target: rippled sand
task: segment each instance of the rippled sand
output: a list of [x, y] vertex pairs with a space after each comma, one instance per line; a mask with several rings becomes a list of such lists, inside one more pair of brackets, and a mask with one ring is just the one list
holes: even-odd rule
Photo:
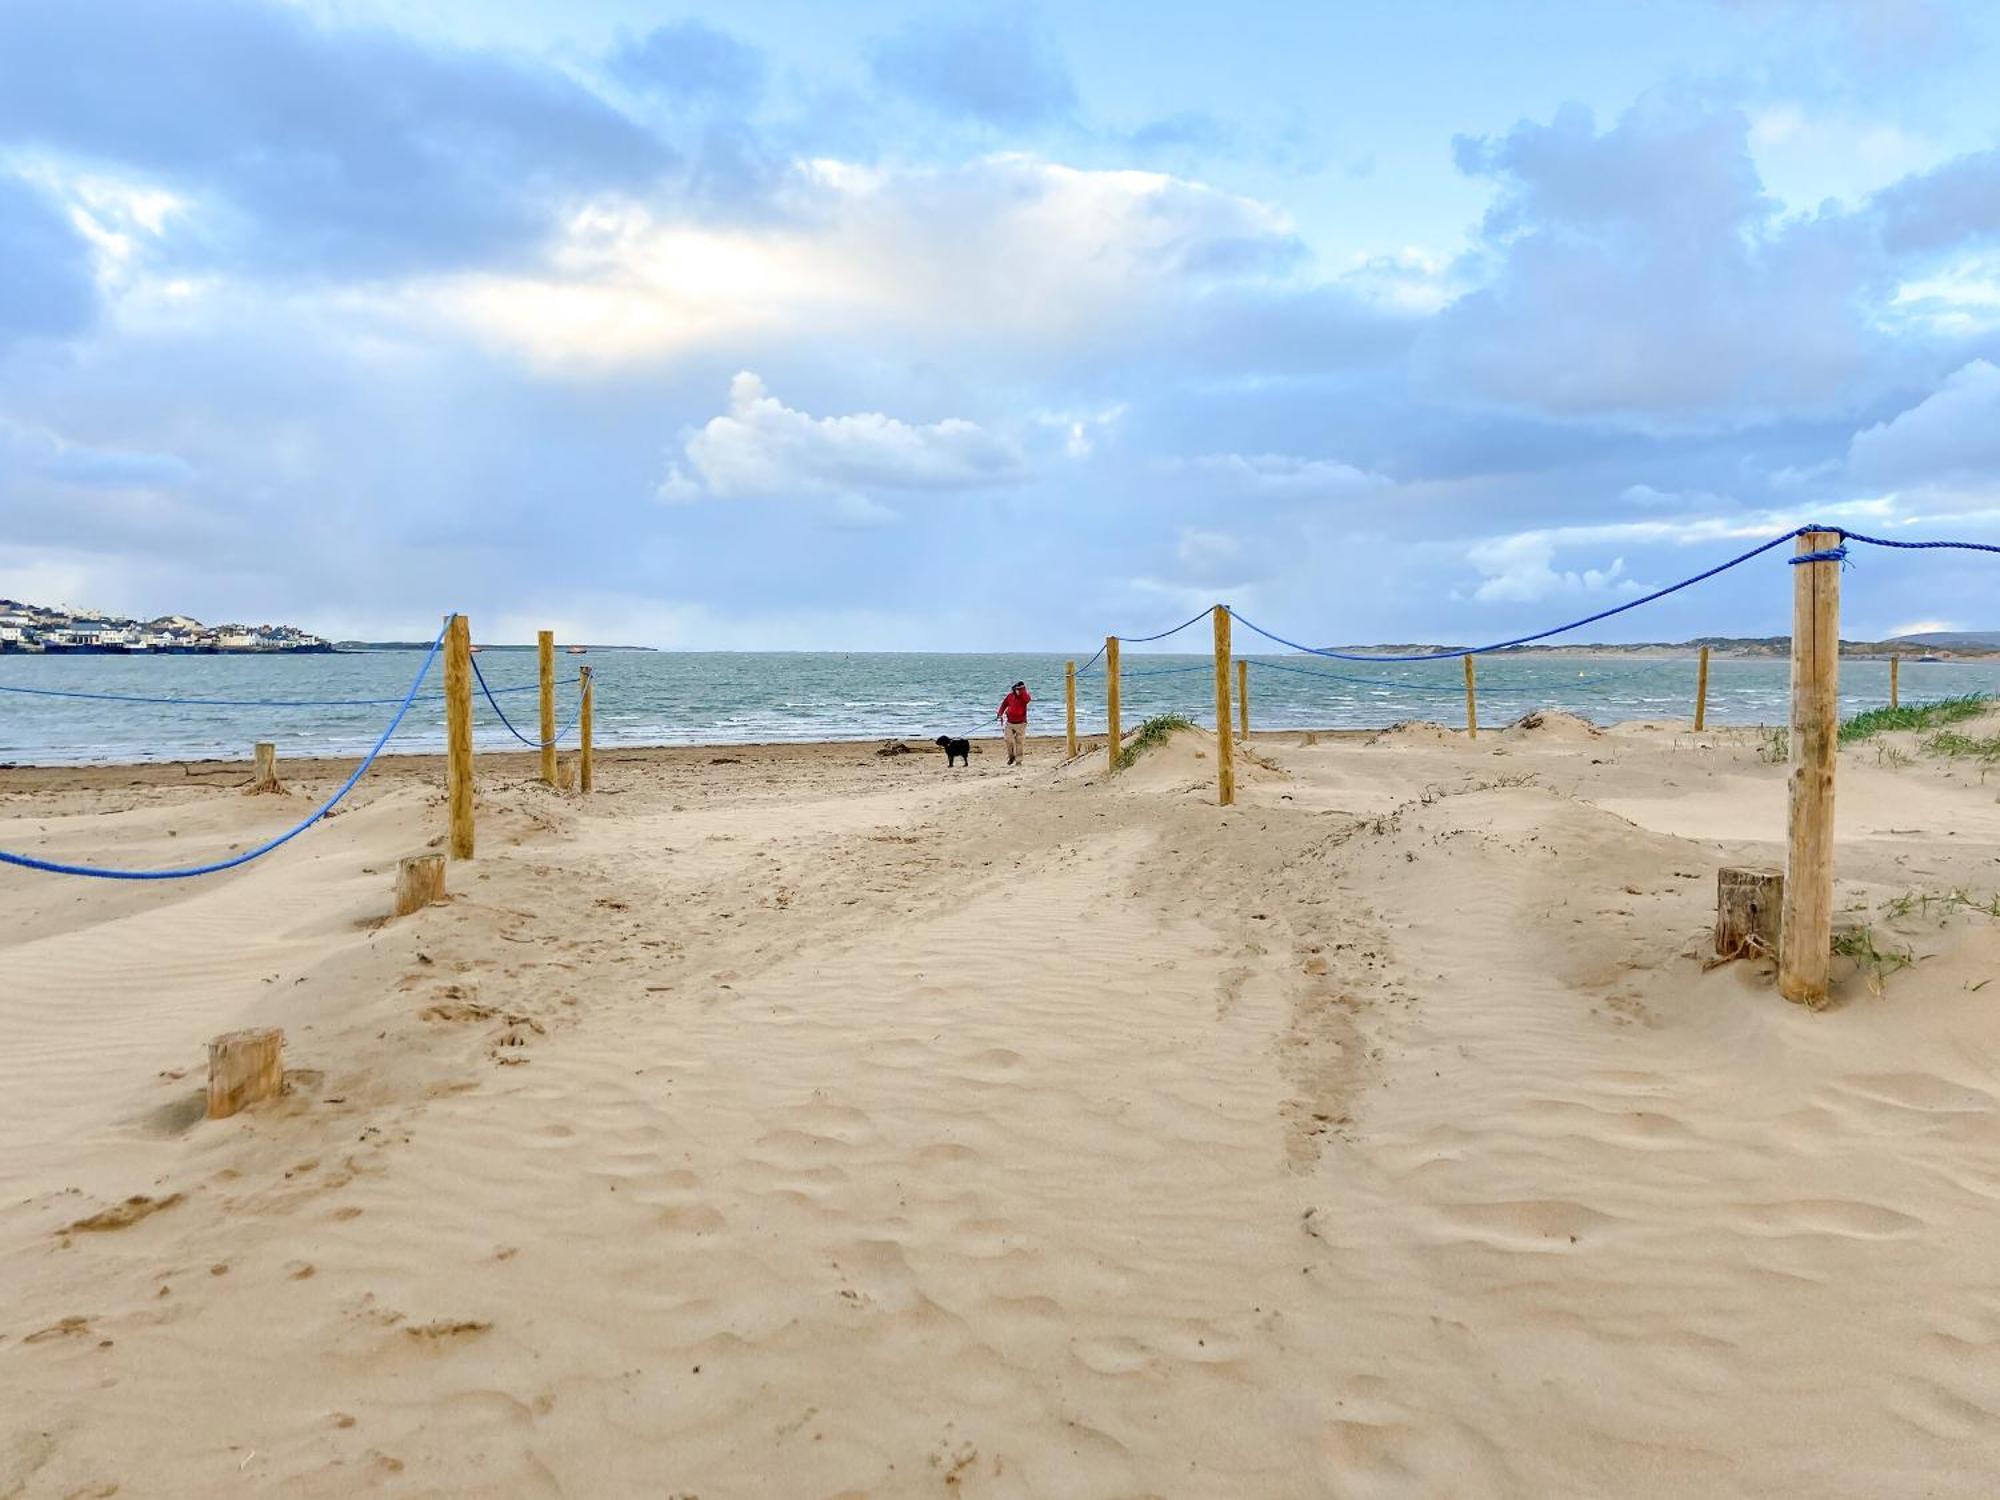
[[[2000, 806], [1976, 773], [1859, 748], [1841, 766], [1840, 901], [1917, 962], [1882, 978], [1842, 961], [1837, 1006], [1816, 1016], [1781, 1002], [1764, 965], [1703, 966], [1718, 865], [1781, 859], [1785, 768], [1760, 761], [1754, 736], [1550, 721], [1535, 731], [1259, 739], [1233, 811], [1213, 807], [1211, 746], [1187, 735], [1107, 786], [1101, 753], [1063, 769], [1045, 740], [1023, 772], [838, 746], [607, 754], [588, 801], [533, 786], [525, 758], [483, 759], [480, 858], [450, 870], [450, 904], [383, 924], [395, 858], [437, 842], [444, 818], [436, 764], [393, 761], [331, 822], [249, 869], [192, 883], [102, 885], [0, 869], [0, 1495], [1371, 1496], [1992, 1495], [2000, 1465], [2000, 922], [1955, 904], [1884, 915], [1892, 897], [2000, 886]], [[300, 765], [292, 798], [241, 796], [242, 767], [0, 771], [0, 848], [140, 864], [189, 862], [269, 834], [334, 785], [336, 767]], [[199, 1118], [205, 1040], [256, 1023], [285, 1027], [294, 1092], [227, 1122]]]

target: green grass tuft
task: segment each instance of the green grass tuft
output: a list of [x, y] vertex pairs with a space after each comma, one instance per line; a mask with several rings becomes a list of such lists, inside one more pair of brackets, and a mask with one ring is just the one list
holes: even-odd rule
[[1835, 931], [1832, 944], [1832, 953], [1851, 959], [1866, 976], [1871, 989], [1879, 995], [1884, 980], [1891, 974], [1914, 963], [1916, 955], [1909, 949], [1883, 948], [1878, 944], [1872, 927], [1864, 925]]
[[1970, 736], [1951, 730], [1939, 730], [1925, 739], [1920, 747], [1928, 754], [1952, 758], [1973, 759], [1991, 764], [2000, 760], [2000, 735], [1980, 737]]
[[1195, 728], [1192, 720], [1181, 714], [1164, 714], [1147, 719], [1125, 745], [1119, 750], [1117, 765], [1120, 770], [1130, 768], [1143, 753], [1166, 743], [1175, 732]]
[[1967, 694], [1926, 703], [1868, 710], [1844, 720], [1839, 726], [1839, 742], [1843, 745], [1859, 743], [1883, 732], [1932, 730], [1978, 716], [1994, 704], [1995, 694]]

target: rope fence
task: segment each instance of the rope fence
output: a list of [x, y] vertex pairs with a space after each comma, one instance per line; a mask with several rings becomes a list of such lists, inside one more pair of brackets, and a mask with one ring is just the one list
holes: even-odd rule
[[[529, 739], [512, 721], [499, 701], [500, 695], [539, 692], [544, 722], [552, 724], [555, 687], [552, 632], [540, 632], [538, 683], [491, 688], [473, 655], [465, 616], [448, 614], [405, 693], [398, 698], [246, 698], [146, 695], [0, 685], [0, 692], [29, 697], [183, 707], [256, 708], [351, 708], [394, 705], [394, 713], [350, 774], [326, 800], [290, 828], [228, 858], [190, 865], [148, 870], [54, 860], [0, 849], [0, 864], [46, 873], [125, 881], [177, 880], [218, 873], [246, 865], [284, 846], [331, 814], [373, 767], [419, 700], [444, 701], [447, 723], [447, 790], [452, 822], [451, 847], [456, 858], [471, 858], [472, 683], [476, 683], [501, 725], [520, 742], [543, 752], [543, 781], [564, 786], [573, 769], [578, 790], [592, 791], [592, 714], [595, 672], [587, 667], [563, 684], [579, 686], [577, 709], [567, 725], [544, 740]], [[256, 746], [256, 776], [250, 791], [277, 791], [275, 745], [261, 741]], [[556, 744], [580, 730], [580, 754], [559, 779], [554, 753]], [[440, 654], [446, 657], [446, 687], [428, 695], [421, 690]], [[441, 870], [429, 886], [434, 895], [442, 891]], [[399, 877], [399, 907], [409, 871]], [[406, 865], [442, 857], [414, 856]]]
[[226, 859], [201, 864], [156, 870], [138, 870], [57, 862], [0, 850], [0, 863], [48, 873], [128, 881], [174, 880], [212, 874], [245, 865], [283, 846], [326, 817], [344, 799], [376, 761], [405, 718], [444, 641], [448, 624], [433, 642], [396, 711], [375, 742], [373, 747], [334, 793], [297, 824], [253, 848]]
[[[1399, 652], [1364, 652], [1309, 645], [1247, 619], [1227, 603], [1214, 604], [1166, 630], [1131, 636], [1112, 635], [1082, 664], [1085, 675], [1102, 664], [1110, 770], [1118, 770], [1122, 683], [1213, 672], [1219, 803], [1227, 807], [1234, 798], [1233, 738], [1251, 731], [1250, 669], [1355, 685], [1389, 693], [1458, 693], [1456, 686], [1401, 678], [1370, 678], [1297, 663], [1232, 655], [1232, 626], [1305, 657], [1366, 665], [1463, 662], [1467, 738], [1477, 737], [1478, 658], [1493, 659], [1658, 602], [1793, 543], [1792, 730], [1795, 748], [1779, 984], [1787, 997], [1816, 1005], [1825, 1001], [1831, 916], [1832, 788], [1838, 717], [1838, 584], [1856, 546], [1912, 551], [1953, 550], [2000, 554], [2000, 545], [1951, 539], [1908, 540], [1810, 524], [1782, 533], [1676, 581], [1576, 619], [1482, 645]], [[510, 736], [541, 755], [541, 780], [562, 787], [574, 768], [578, 791], [592, 790], [593, 673], [586, 667], [572, 681], [579, 689], [575, 714], [556, 728], [553, 632], [538, 632], [538, 682], [493, 689], [472, 652], [468, 621], [449, 615], [402, 698], [323, 699], [168, 697], [0, 685], [2, 694], [183, 707], [344, 708], [394, 706], [394, 712], [368, 752], [331, 797], [293, 827], [229, 859], [152, 871], [68, 863], [0, 850], [0, 863], [41, 872], [124, 880], [182, 879], [236, 868], [269, 854], [327, 817], [375, 763], [420, 696], [443, 698], [447, 729], [446, 779], [452, 857], [473, 857], [472, 756], [474, 685]], [[1120, 669], [1121, 646], [1164, 641], [1206, 620], [1213, 624], [1214, 660]], [[530, 691], [539, 692], [540, 737], [522, 732], [499, 698]], [[1584, 689], [1684, 667], [1685, 663], [1653, 663], [1627, 671], [1579, 677], [1567, 689]], [[1076, 664], [1065, 664], [1068, 754], [1077, 755]], [[1708, 647], [1700, 655], [1693, 721], [1703, 726], [1708, 686]], [[1503, 697], [1547, 693], [1550, 685], [1488, 683], [1486, 692]], [[421, 695], [423, 683], [441, 652], [446, 662], [443, 694]], [[276, 790], [273, 746], [258, 744], [259, 777]], [[576, 732], [581, 750], [575, 766], [557, 764], [556, 747]], [[994, 727], [984, 715], [967, 734]], [[441, 863], [437, 879], [423, 888], [442, 891]]]

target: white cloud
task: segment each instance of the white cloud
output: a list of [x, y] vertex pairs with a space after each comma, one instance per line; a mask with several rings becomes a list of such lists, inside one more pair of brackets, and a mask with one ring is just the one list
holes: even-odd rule
[[768, 393], [758, 375], [745, 371], [732, 378], [728, 410], [685, 437], [684, 450], [692, 475], [676, 463], [658, 491], [661, 500], [686, 501], [705, 495], [733, 498], [830, 494], [841, 498], [840, 515], [851, 524], [875, 524], [892, 514], [864, 496], [869, 489], [938, 492], [983, 489], [1020, 483], [1031, 477], [1019, 445], [965, 419], [949, 418], [930, 424], [912, 424], [877, 412], [819, 418], [790, 407]]
[[1850, 443], [1850, 470], [1863, 481], [1893, 486], [1957, 479], [2000, 479], [2000, 366], [1978, 359], [1955, 371], [1937, 391], [1890, 421], [1859, 432]]
[[870, 168], [822, 158], [794, 165], [774, 224], [749, 231], [679, 222], [632, 198], [603, 199], [572, 216], [544, 266], [536, 272], [458, 275], [420, 287], [416, 296], [482, 337], [544, 363], [591, 368], [656, 359], [774, 329], [789, 337], [862, 331], [926, 343], [979, 337], [991, 349], [1055, 343], [1064, 347], [1134, 329], [1167, 299], [1228, 283], [1258, 282], [1289, 269], [1301, 252], [1288, 218], [1266, 205], [1161, 172], [1082, 170], [1023, 154], [1001, 154], [943, 168]]
[[1849, 117], [1810, 109], [1796, 103], [1782, 103], [1761, 108], [1751, 115], [1747, 141], [1763, 185], [1787, 206], [1799, 212], [1813, 211], [1830, 197], [1852, 205], [1908, 174], [1936, 164], [1947, 154], [1937, 145], [1890, 121]]
[[1177, 550], [1180, 561], [1189, 567], [1204, 567], [1218, 562], [1235, 559], [1241, 553], [1241, 544], [1237, 539], [1227, 534], [1190, 528], [1181, 530]]
[[1552, 565], [1557, 547], [1553, 532], [1529, 532], [1477, 544], [1468, 551], [1468, 558], [1484, 577], [1471, 596], [1481, 603], [1512, 603], [1533, 602], [1553, 597], [1634, 594], [1645, 592], [1647, 587], [1625, 576], [1623, 557], [1615, 558], [1608, 568], [1559, 571]]
[[1958, 338], [1974, 336], [2000, 330], [2000, 252], [1983, 252], [1963, 255], [1921, 276], [1901, 282], [1882, 314], [1884, 326]]
[[1193, 459], [1188, 467], [1206, 477], [1224, 482], [1236, 489], [1270, 495], [1332, 498], [1365, 493], [1386, 484], [1385, 478], [1344, 462], [1277, 454], [1215, 453]]
[[1058, 429], [1064, 433], [1063, 451], [1066, 457], [1079, 460], [1092, 456], [1100, 438], [1107, 435], [1128, 410], [1127, 403], [1119, 402], [1099, 409], [1088, 411], [1038, 411], [1033, 418], [1036, 423]]

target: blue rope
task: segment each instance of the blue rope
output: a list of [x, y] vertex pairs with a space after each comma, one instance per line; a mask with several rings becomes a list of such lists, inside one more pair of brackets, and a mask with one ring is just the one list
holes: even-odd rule
[[1843, 545], [1838, 545], [1833, 548], [1797, 554], [1787, 561], [1794, 566], [1818, 562], [1845, 562], [1848, 557], [1848, 549]]
[[[346, 699], [250, 699], [183, 697], [162, 697], [81, 691], [41, 689], [0, 684], [0, 692], [41, 697], [160, 705], [246, 707], [316, 707], [379, 706], [399, 704], [404, 700], [397, 697]], [[537, 690], [538, 683], [495, 690], [503, 694]], [[438, 692], [419, 696], [428, 699], [441, 699], [445, 694]]]
[[474, 674], [483, 693], [505, 727], [518, 740], [532, 748], [543, 749], [556, 744], [566, 737], [580, 720], [581, 712], [581, 700], [569, 725], [559, 730], [553, 738], [546, 742], [528, 738], [508, 719], [504, 711], [495, 699], [493, 691], [487, 686], [475, 655], [471, 658]]
[[1141, 668], [1120, 672], [1123, 678], [1137, 678], [1173, 675], [1199, 671], [1213, 671], [1213, 662], [1201, 662], [1188, 666], [1148, 669]]
[[[2000, 545], [1948, 540], [1907, 541], [1870, 536], [1834, 527], [1817, 526], [1800, 529], [1806, 530], [1833, 531], [1848, 541], [1893, 549], [1920, 550], [1948, 549], [2000, 553]], [[1799, 557], [1797, 561], [1807, 561], [1807, 557]]]
[[0, 862], [43, 872], [118, 880], [161, 880], [185, 878], [220, 872], [251, 862], [285, 844], [324, 818], [352, 789], [375, 762], [417, 698], [418, 690], [438, 653], [452, 617], [447, 618], [395, 714], [368, 753], [337, 791], [299, 824], [252, 849], [230, 858], [202, 865], [147, 871], [136, 871], [54, 862], [0, 850]]
[[1292, 649], [1316, 656], [1359, 662], [1393, 662], [1455, 659], [1469, 655], [1494, 653], [1555, 636], [1640, 607], [1704, 581], [1775, 548], [1809, 530], [1825, 530], [1830, 528], [1802, 527], [1773, 538], [1749, 550], [1701, 572], [1630, 601], [1545, 630], [1486, 645], [1429, 652], [1382, 655], [1351, 653], [1307, 646], [1271, 633], [1231, 610], [1235, 620], [1257, 634]]
[[[1464, 688], [1458, 684], [1440, 685], [1401, 680], [1370, 678], [1243, 657], [1255, 668], [1385, 689], [1460, 695]], [[1557, 695], [1570, 689], [1597, 686], [1611, 682], [1624, 681], [1650, 673], [1685, 665], [1680, 662], [1658, 662], [1630, 670], [1587, 678], [1536, 685], [1479, 684], [1478, 691], [1483, 695]]]
[[1214, 606], [1211, 605], [1189, 619], [1167, 630], [1151, 635], [1135, 637], [1121, 636], [1116, 637], [1122, 644], [1135, 644], [1156, 641], [1178, 633], [1213, 613]]
[[1097, 650], [1078, 670], [1079, 677], [1089, 671], [1105, 653], [1107, 645], [1100, 645]]

